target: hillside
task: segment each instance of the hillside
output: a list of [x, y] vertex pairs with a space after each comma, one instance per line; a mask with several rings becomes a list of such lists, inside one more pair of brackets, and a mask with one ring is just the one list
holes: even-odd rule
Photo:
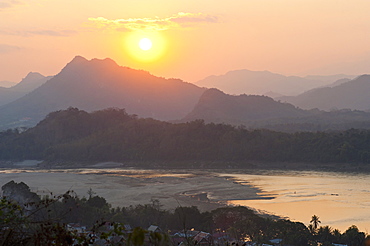
[[12, 86], [8, 88], [0, 87], [0, 106], [4, 105], [13, 101], [23, 96], [37, 88], [43, 84], [49, 79], [52, 77], [46, 77], [38, 73], [36, 73], [30, 72], [26, 77], [22, 79], [19, 83]]
[[214, 75], [194, 83], [200, 86], [208, 88], [217, 88], [229, 94], [247, 94], [264, 95], [268, 96], [273, 94], [279, 94], [289, 96], [294, 96], [314, 88], [330, 84], [340, 79], [347, 78], [354, 78], [350, 75], [317, 76], [308, 76], [304, 77], [292, 76], [286, 76], [266, 71], [252, 71], [244, 69], [244, 70], [231, 71], [223, 75], [216, 76]]
[[184, 82], [178, 79], [166, 79], [154, 76], [144, 71], [119, 66], [112, 59], [103, 59], [105, 60], [94, 59], [89, 61], [82, 57], [77, 56], [61, 70], [61, 72], [49, 80], [44, 84], [35, 90], [21, 98], [0, 108], [0, 125], [2, 129], [21, 125], [28, 126], [34, 125], [49, 113], [56, 110], [65, 109], [71, 106], [76, 107], [88, 111], [92, 111], [112, 107], [125, 108], [130, 113], [134, 113], [142, 117], [150, 117], [163, 120], [169, 120], [178, 119], [183, 117], [192, 110], [204, 90], [192, 84]]
[[250, 130], [219, 124], [205, 124], [201, 120], [185, 123], [173, 124], [152, 119], [142, 119], [127, 114], [124, 110], [110, 109], [89, 113], [73, 108], [51, 113], [35, 127], [21, 133], [17, 131], [8, 131], [0, 132], [0, 160], [13, 160], [32, 159], [63, 163], [67, 161], [86, 162], [116, 161], [120, 162], [131, 161], [149, 161], [153, 166], [156, 161], [163, 161], [175, 166], [177, 161], [185, 161], [186, 165], [193, 165], [194, 161], [214, 161], [225, 163], [224, 161], [249, 161], [324, 162], [357, 162], [370, 163], [370, 151], [369, 146], [370, 130], [355, 130], [324, 132], [299, 132], [291, 134], [266, 130]]
[[334, 110], [330, 112], [315, 110], [304, 110], [296, 107], [291, 104], [277, 101], [265, 96], [245, 95], [234, 96], [226, 94], [216, 89], [208, 89], [201, 97], [199, 101], [192, 111], [179, 122], [186, 122], [194, 120], [201, 119], [208, 123], [223, 123], [235, 125], [242, 125], [253, 128], [264, 128], [286, 132], [307, 131], [344, 130], [353, 128], [370, 129], [370, 113], [356, 110]]
[[42, 74], [35, 72], [31, 72], [27, 74], [27, 75], [22, 81], [13, 86], [8, 89], [10, 89], [14, 91], [17, 91], [26, 93], [30, 92], [34, 90], [43, 84], [48, 80], [52, 78], [52, 76], [43, 76]]
[[342, 83], [333, 87], [318, 88], [314, 90], [308, 91], [304, 93], [294, 97], [281, 97], [277, 99], [290, 103], [291, 103], [298, 107], [302, 108], [307, 109], [317, 108], [323, 110], [341, 109], [364, 110], [370, 110], [370, 75], [362, 75], [350, 81]]
[[239, 124], [247, 124], [251, 122], [262, 120], [267, 120], [279, 118], [287, 118], [307, 116], [309, 113], [303, 110], [297, 108], [290, 104], [286, 104], [274, 101], [273, 99], [265, 96], [247, 95], [232, 96], [224, 93], [216, 89], [208, 89], [201, 97], [198, 103], [195, 107], [192, 112], [182, 119], [182, 121], [189, 121], [198, 119], [202, 119], [206, 122]]

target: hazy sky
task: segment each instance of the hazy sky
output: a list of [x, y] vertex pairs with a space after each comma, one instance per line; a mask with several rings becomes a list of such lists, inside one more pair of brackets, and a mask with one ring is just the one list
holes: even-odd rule
[[[167, 77], [176, 77], [192, 82], [213, 74], [221, 74], [235, 69], [267, 70], [288, 75], [327, 74], [341, 73], [354, 74], [370, 73], [370, 0], [195, 0], [0, 0], [0, 80], [18, 81], [30, 71], [51, 75], [58, 73], [74, 56], [80, 55], [89, 59], [110, 57], [120, 65], [147, 70], [155, 75]], [[138, 40], [142, 37], [149, 37], [153, 42], [152, 50], [146, 53], [138, 49]]]

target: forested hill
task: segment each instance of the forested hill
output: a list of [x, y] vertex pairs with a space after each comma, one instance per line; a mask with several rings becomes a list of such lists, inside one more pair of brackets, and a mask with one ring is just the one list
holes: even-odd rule
[[0, 133], [0, 160], [39, 159], [53, 161], [88, 161], [92, 162], [107, 161], [214, 161], [249, 161], [253, 160], [262, 161], [313, 162], [355, 162], [370, 163], [370, 130], [350, 130], [339, 132], [300, 132], [292, 134], [265, 130], [249, 130], [221, 124], [206, 124], [202, 121], [195, 121], [187, 123], [176, 124], [150, 119], [140, 119], [135, 116], [129, 115], [123, 110], [115, 109], [109, 109], [88, 113], [71, 107], [67, 110], [54, 112], [50, 114], [36, 126], [21, 133], [11, 130]]
[[229, 95], [217, 89], [208, 89], [202, 95], [192, 111], [179, 122], [186, 122], [201, 119], [208, 123], [223, 123], [235, 125], [243, 125], [254, 128], [266, 128], [272, 130], [289, 132], [304, 131], [345, 130], [353, 128], [366, 129], [370, 129], [370, 112], [354, 110], [335, 110], [327, 112], [316, 109], [310, 110], [304, 110], [296, 107], [288, 103], [283, 103], [276, 101], [269, 97], [254, 95]]

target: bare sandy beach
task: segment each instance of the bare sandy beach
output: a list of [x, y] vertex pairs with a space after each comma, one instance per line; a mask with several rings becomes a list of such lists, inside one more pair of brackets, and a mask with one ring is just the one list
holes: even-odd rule
[[73, 190], [79, 197], [88, 196], [87, 191], [91, 188], [96, 194], [105, 198], [114, 207], [121, 206], [119, 207], [141, 204], [149, 204], [153, 198], [159, 200], [165, 209], [173, 209], [179, 206], [197, 206], [201, 211], [214, 209], [221, 206], [225, 206], [228, 200], [241, 199], [265, 199], [257, 194], [261, 191], [250, 185], [237, 183], [227, 176], [221, 177], [211, 171], [191, 170], [176, 170], [176, 172], [167, 170], [136, 170], [108, 169], [57, 169], [51, 170], [27, 169], [4, 169], [0, 171], [0, 184], [1, 186], [12, 180], [16, 182], [23, 182], [30, 186], [31, 190], [41, 195], [54, 194], [61, 194], [69, 190]]

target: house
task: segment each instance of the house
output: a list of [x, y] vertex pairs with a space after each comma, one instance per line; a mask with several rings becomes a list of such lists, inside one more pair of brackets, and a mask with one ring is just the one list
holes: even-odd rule
[[197, 244], [195, 245], [208, 246], [213, 245], [213, 238], [211, 234], [210, 233], [202, 232], [202, 231], [200, 232], [194, 236], [193, 241]]
[[152, 225], [146, 230], [151, 233], [154, 232], [162, 232], [162, 231], [158, 226]]
[[183, 245], [187, 241], [191, 241], [195, 243], [195, 245], [200, 245], [205, 246], [214, 245], [214, 242], [213, 237], [210, 233], [199, 231], [192, 229], [193, 230], [181, 231], [176, 233], [171, 236], [172, 237], [172, 241], [174, 245]]

